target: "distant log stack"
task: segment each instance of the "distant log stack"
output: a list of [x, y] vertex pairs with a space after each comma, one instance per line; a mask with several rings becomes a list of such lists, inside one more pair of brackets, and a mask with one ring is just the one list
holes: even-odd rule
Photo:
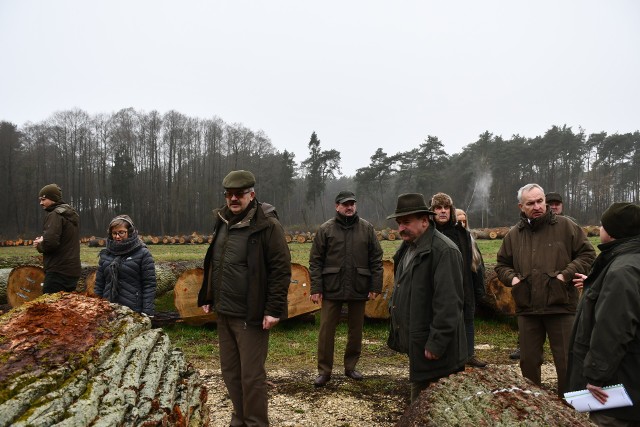
[[500, 239], [504, 238], [510, 229], [510, 227], [498, 227], [494, 228], [483, 228], [473, 229], [471, 232], [475, 239]]
[[172, 347], [169, 337], [160, 329], [152, 329], [149, 319], [137, 314], [125, 307], [96, 298], [74, 293], [58, 293], [45, 296], [10, 311], [0, 319], [0, 391], [0, 426], [55, 425], [84, 426], [121, 426], [126, 425], [165, 426], [203, 426], [209, 423], [209, 414], [206, 406], [207, 392], [196, 370], [188, 364], [181, 350]]
[[381, 230], [381, 235], [384, 240], [392, 240], [390, 241], [396, 240], [397, 236], [397, 232], [392, 230]]
[[432, 384], [424, 390], [405, 412], [396, 425], [400, 427], [420, 426], [429, 427], [472, 426], [593, 426], [586, 414], [576, 412], [555, 395], [539, 387], [512, 370], [504, 369], [468, 369], [463, 372], [451, 375]]
[[32, 265], [24, 265], [12, 269], [8, 276], [6, 290], [7, 300], [11, 307], [17, 307], [27, 302], [35, 299], [42, 295], [42, 284], [45, 276], [43, 267]]
[[377, 296], [374, 300], [367, 301], [365, 307], [365, 316], [369, 318], [378, 319], [389, 319], [389, 303], [393, 291], [394, 281], [394, 265], [392, 261], [384, 260], [383, 263], [383, 285], [381, 294]]

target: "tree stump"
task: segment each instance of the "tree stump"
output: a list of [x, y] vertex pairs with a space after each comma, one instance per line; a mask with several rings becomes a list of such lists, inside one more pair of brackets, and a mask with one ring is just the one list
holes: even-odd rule
[[202, 426], [208, 424], [207, 391], [195, 370], [187, 363], [181, 350], [172, 348], [168, 336], [160, 329], [152, 329], [149, 319], [124, 307], [101, 299], [80, 294], [63, 292], [44, 296], [12, 310], [0, 319], [0, 426], [60, 425], [75, 426], [122, 426], [126, 425], [165, 426]]
[[10, 273], [7, 280], [7, 299], [11, 307], [18, 307], [26, 302], [31, 301], [42, 295], [42, 284], [45, 276], [43, 267], [32, 265], [24, 265], [13, 268]]
[[383, 260], [383, 285], [381, 294], [376, 297], [375, 299], [367, 301], [365, 307], [365, 316], [369, 318], [378, 319], [389, 319], [389, 310], [388, 305], [393, 291], [394, 281], [394, 265], [392, 261], [387, 260]]
[[450, 376], [430, 385], [420, 395], [406, 411], [397, 423], [397, 427], [422, 426], [427, 427], [474, 426], [593, 426], [586, 414], [579, 413], [567, 405], [556, 395], [541, 388], [511, 370], [498, 370], [490, 367], [486, 369], [470, 369]]

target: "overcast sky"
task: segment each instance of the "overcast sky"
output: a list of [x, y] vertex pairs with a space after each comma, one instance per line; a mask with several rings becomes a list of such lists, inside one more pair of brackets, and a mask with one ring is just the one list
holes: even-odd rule
[[22, 125], [47, 119], [56, 111], [79, 108], [93, 115], [132, 107], [139, 111], [157, 110], [162, 114], [172, 109], [192, 117], [209, 118], [216, 116], [228, 123], [241, 123], [253, 130], [263, 130], [278, 150], [292, 150], [298, 163], [307, 157], [311, 132], [317, 132], [322, 148], [340, 150], [344, 175], [353, 175], [356, 169], [368, 165], [370, 156], [380, 147], [389, 155], [415, 148], [431, 134], [440, 138], [449, 154], [457, 153], [486, 130], [509, 139], [514, 134], [530, 137], [541, 135], [555, 123], [594, 132], [622, 133], [640, 130], [640, 0], [508, 0], [430, 1], [270, 0], [266, 1], [54, 0], [0, 0], [0, 119]]

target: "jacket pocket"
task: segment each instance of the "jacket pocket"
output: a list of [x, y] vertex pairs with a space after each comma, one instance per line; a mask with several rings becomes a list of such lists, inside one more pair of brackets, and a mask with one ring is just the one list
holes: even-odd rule
[[522, 309], [531, 307], [531, 285], [528, 278], [525, 278], [516, 285], [512, 287], [511, 293], [517, 308]]
[[547, 289], [547, 306], [567, 304], [569, 301], [568, 289], [566, 284], [555, 277], [550, 277], [548, 282]]
[[371, 273], [369, 269], [363, 268], [356, 268], [357, 274], [355, 286], [356, 291], [360, 293], [368, 293], [370, 289], [371, 277]]
[[340, 289], [340, 267], [326, 267], [322, 269], [322, 274], [323, 292], [329, 292], [336, 291]]

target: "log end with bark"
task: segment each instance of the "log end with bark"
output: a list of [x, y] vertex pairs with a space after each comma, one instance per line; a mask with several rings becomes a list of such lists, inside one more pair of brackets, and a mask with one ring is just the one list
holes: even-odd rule
[[387, 260], [383, 260], [383, 284], [381, 293], [375, 299], [367, 301], [365, 305], [365, 316], [374, 319], [389, 319], [389, 303], [393, 291], [394, 283], [394, 265], [392, 261]]
[[99, 298], [75, 293], [58, 293], [44, 296], [13, 309], [0, 317], [0, 426], [61, 425], [86, 426], [91, 425], [200, 426], [208, 424], [207, 391], [197, 373], [187, 362], [181, 350], [173, 348], [167, 335], [160, 329], [152, 329], [149, 319], [126, 308]]
[[477, 369], [469, 368], [465, 371], [440, 380], [424, 390], [405, 412], [396, 425], [400, 427], [419, 426], [432, 427], [467, 426], [593, 426], [586, 414], [579, 413], [569, 406], [554, 393], [538, 387], [514, 371], [490, 366], [485, 369]]

